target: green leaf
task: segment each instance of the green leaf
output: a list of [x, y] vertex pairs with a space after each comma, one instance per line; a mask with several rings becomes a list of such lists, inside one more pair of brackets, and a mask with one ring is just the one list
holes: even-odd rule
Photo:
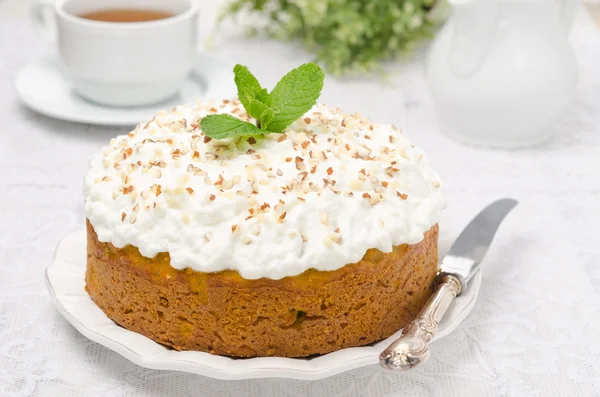
[[275, 112], [271, 109], [269, 108], [265, 110], [265, 111], [261, 116], [260, 120], [259, 121], [261, 130], [268, 131], [270, 132], [270, 124], [275, 115]]
[[248, 113], [250, 113], [249, 108], [251, 101], [255, 99], [259, 93], [266, 92], [266, 90], [262, 88], [255, 76], [251, 73], [247, 67], [239, 64], [234, 67], [234, 77], [235, 83], [238, 89], [238, 96], [242, 104]]
[[262, 130], [266, 130], [268, 125], [274, 116], [274, 110], [269, 108], [270, 98], [268, 91], [260, 86], [260, 84], [247, 67], [237, 64], [234, 69], [235, 81], [238, 88], [238, 96], [242, 104], [246, 110], [252, 117], [256, 119], [258, 124]]
[[268, 106], [270, 105], [271, 101], [271, 99], [269, 95], [267, 90], [263, 88], [263, 89], [258, 92], [256, 96], [256, 99]]
[[262, 130], [266, 130], [270, 122], [274, 116], [274, 110], [270, 108], [258, 99], [255, 99], [251, 101], [249, 108], [249, 114], [257, 120]]
[[304, 114], [314, 106], [320, 95], [323, 85], [324, 75], [320, 67], [313, 63], [307, 63], [291, 71], [280, 80], [269, 95], [271, 103], [271, 108], [276, 109], [275, 114], [269, 125], [269, 131], [276, 132], [281, 132], [288, 126]]
[[246, 122], [227, 114], [220, 114], [216, 115], [209, 115], [203, 118], [200, 123], [200, 128], [206, 136], [216, 139], [221, 139], [238, 136], [245, 137], [260, 135], [262, 135], [264, 132], [253, 124]]

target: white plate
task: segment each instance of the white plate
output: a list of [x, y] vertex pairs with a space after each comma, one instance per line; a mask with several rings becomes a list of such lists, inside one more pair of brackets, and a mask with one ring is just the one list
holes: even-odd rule
[[58, 59], [46, 58], [27, 65], [19, 71], [15, 83], [17, 93], [21, 101], [31, 109], [51, 117], [71, 121], [91, 124], [110, 125], [133, 125], [150, 118], [159, 111], [164, 109], [169, 110], [180, 104], [192, 104], [198, 99], [204, 100], [229, 98], [238, 96], [233, 79], [233, 65], [204, 54], [198, 54], [195, 67], [177, 95], [170, 99], [154, 105], [139, 107], [112, 107], [95, 104], [84, 99], [73, 92], [70, 82], [62, 72]]
[[[237, 359], [193, 351], [177, 351], [161, 345], [142, 335], [121, 327], [108, 318], [93, 302], [85, 291], [86, 245], [85, 230], [65, 236], [58, 246], [53, 263], [47, 269], [46, 278], [49, 290], [59, 311], [77, 330], [90, 339], [107, 347], [142, 367], [157, 369], [183, 371], [220, 379], [242, 379], [275, 377], [314, 380], [331, 376], [355, 368], [378, 363], [378, 355], [393, 340], [399, 336], [399, 332], [386, 340], [368, 346], [343, 349], [332, 353], [307, 359], [268, 357], [245, 359]], [[481, 271], [471, 280], [468, 291], [454, 301], [439, 327], [438, 339], [448, 334], [458, 326], [474, 306], [481, 282]]]

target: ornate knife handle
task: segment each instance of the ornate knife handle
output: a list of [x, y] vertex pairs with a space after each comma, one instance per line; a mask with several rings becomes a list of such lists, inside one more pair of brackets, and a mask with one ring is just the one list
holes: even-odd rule
[[460, 294], [461, 290], [461, 283], [458, 277], [450, 274], [439, 274], [440, 281], [435, 292], [429, 299], [415, 320], [402, 329], [402, 335], [380, 354], [380, 364], [385, 368], [397, 370], [407, 370], [427, 360], [430, 354], [428, 344], [437, 332], [439, 322], [456, 296]]

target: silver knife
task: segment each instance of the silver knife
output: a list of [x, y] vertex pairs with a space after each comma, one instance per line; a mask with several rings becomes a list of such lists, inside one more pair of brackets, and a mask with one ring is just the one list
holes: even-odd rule
[[438, 324], [454, 299], [466, 290], [469, 281], [478, 269], [479, 265], [486, 253], [501, 222], [506, 216], [517, 204], [516, 199], [504, 198], [494, 202], [482, 210], [466, 227], [458, 237], [443, 260], [436, 279], [437, 289], [427, 302], [415, 320], [403, 328], [401, 336], [379, 355], [380, 363], [385, 368], [397, 370], [407, 370], [427, 360], [429, 356], [429, 349], [428, 344], [437, 332]]

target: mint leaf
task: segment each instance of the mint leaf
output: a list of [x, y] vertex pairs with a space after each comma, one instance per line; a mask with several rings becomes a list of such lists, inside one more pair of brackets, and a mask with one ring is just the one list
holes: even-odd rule
[[259, 91], [256, 96], [256, 99], [268, 106], [269, 106], [271, 102], [270, 97], [267, 90], [265, 89], [263, 89]]
[[247, 67], [238, 64], [234, 68], [235, 82], [238, 88], [238, 96], [247, 113], [257, 120], [257, 124], [264, 131], [274, 116], [274, 111], [267, 106], [270, 102], [270, 98], [267, 90], [261, 87], [258, 81], [252, 74]]
[[268, 107], [262, 102], [257, 99], [253, 99], [250, 104], [249, 109], [247, 109], [248, 113], [258, 121], [259, 125], [262, 130], [266, 130], [270, 122], [274, 116], [274, 110]]
[[256, 98], [258, 94], [265, 95], [267, 91], [261, 87], [255, 76], [251, 73], [247, 67], [239, 64], [234, 67], [234, 80], [238, 90], [238, 96], [242, 104], [247, 111], [249, 111], [249, 107], [252, 100]]
[[259, 121], [259, 126], [262, 130], [267, 131], [269, 131], [271, 122], [274, 117], [275, 113], [272, 109], [269, 108], [265, 110], [265, 111], [262, 115]]
[[240, 136], [245, 137], [258, 135], [262, 135], [264, 132], [254, 125], [227, 114], [219, 114], [215, 115], [209, 115], [203, 118], [200, 123], [200, 128], [206, 136], [216, 139], [224, 139], [224, 138]]
[[275, 114], [268, 126], [269, 131], [274, 132], [281, 132], [288, 126], [304, 114], [314, 106], [320, 95], [323, 85], [324, 75], [320, 67], [313, 63], [307, 63], [291, 71], [283, 77], [269, 95], [271, 106], [275, 110]]

